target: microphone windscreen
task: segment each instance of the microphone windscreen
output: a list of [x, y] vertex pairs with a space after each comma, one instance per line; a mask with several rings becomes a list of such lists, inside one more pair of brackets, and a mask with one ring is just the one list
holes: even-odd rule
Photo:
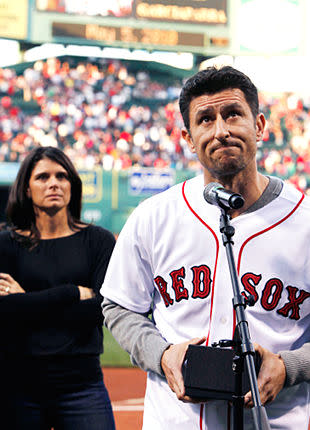
[[211, 182], [205, 186], [203, 193], [204, 198], [208, 203], [213, 204], [214, 204], [214, 200], [215, 196], [211, 193], [213, 189], [222, 188], [222, 185], [218, 183], [215, 182]]

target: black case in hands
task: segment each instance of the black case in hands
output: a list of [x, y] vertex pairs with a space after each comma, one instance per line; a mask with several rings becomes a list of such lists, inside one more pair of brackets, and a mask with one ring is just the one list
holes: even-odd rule
[[[185, 390], [185, 394], [193, 398], [209, 400], [212, 399], [231, 400], [235, 392], [235, 374], [232, 367], [235, 353], [232, 349], [213, 347], [209, 347], [197, 345], [189, 345], [185, 358], [182, 371], [184, 380]], [[246, 369], [245, 367], [242, 376], [242, 393], [245, 394], [250, 390], [250, 386]], [[261, 362], [259, 354], [255, 354], [255, 362], [256, 374], [258, 374]]]

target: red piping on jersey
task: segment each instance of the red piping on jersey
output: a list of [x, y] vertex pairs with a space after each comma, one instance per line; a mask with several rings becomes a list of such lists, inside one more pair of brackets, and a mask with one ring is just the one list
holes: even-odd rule
[[206, 344], [207, 346], [209, 343], [210, 331], [211, 327], [212, 315], [213, 310], [214, 288], [218, 260], [219, 248], [219, 241], [215, 233], [210, 226], [207, 225], [199, 216], [193, 209], [190, 205], [185, 195], [185, 185], [187, 181], [185, 181], [182, 186], [182, 194], [185, 201], [187, 205], [190, 210], [198, 219], [205, 227], [207, 227], [214, 237], [214, 238], [216, 242], [216, 255], [214, 272], [212, 289], [211, 296], [211, 304], [210, 317], [210, 321]]
[[[216, 256], [213, 283], [211, 297], [211, 301], [210, 322], [206, 345], [208, 345], [210, 333], [213, 309], [214, 289], [215, 280], [218, 261], [219, 247], [219, 241], [215, 233], [210, 226], [205, 223], [193, 209], [190, 205], [185, 195], [185, 185], [187, 181], [185, 181], [182, 186], [182, 194], [185, 201], [189, 209], [200, 222], [206, 227], [207, 227], [214, 237], [216, 242]], [[265, 229], [249, 237], [242, 245], [240, 249], [238, 259], [237, 270], [238, 276], [239, 274], [242, 254], [244, 249], [246, 245], [249, 241], [266, 232], [274, 228], [288, 219], [298, 208], [303, 200], [305, 196], [303, 194], [299, 201], [290, 213], [276, 223]], [[202, 430], [203, 420], [204, 404], [201, 404], [200, 409], [200, 418], [199, 422], [200, 430]], [[228, 421], [227, 419], [228, 430], [230, 429], [230, 421], [229, 417], [230, 413], [230, 409], [228, 406], [227, 414]], [[236, 323], [236, 319], [235, 312], [234, 310], [233, 329], [234, 334]]]
[[203, 402], [200, 406], [200, 422], [199, 420], [200, 426], [200, 430], [202, 430], [203, 418], [204, 405]]
[[[239, 276], [240, 273], [241, 259], [243, 251], [246, 245], [249, 241], [266, 232], [276, 227], [280, 224], [287, 220], [298, 208], [302, 202], [305, 196], [305, 195], [302, 194], [302, 196], [299, 201], [293, 209], [283, 218], [279, 220], [279, 221], [265, 229], [256, 233], [248, 238], [242, 245], [239, 252], [237, 267], [237, 272]], [[234, 334], [236, 323], [236, 318], [235, 313], [234, 311], [233, 332]]]
[[[182, 186], [182, 194], [186, 204], [187, 205], [189, 209], [194, 215], [212, 234], [215, 240], [216, 244], [216, 255], [214, 273], [212, 287], [211, 297], [211, 301], [210, 320], [208, 333], [206, 343], [207, 346], [209, 344], [209, 340], [211, 327], [213, 309], [214, 289], [218, 260], [219, 248], [219, 241], [215, 233], [212, 228], [205, 223], [194, 210], [190, 205], [185, 195], [185, 185], [187, 181], [185, 181]], [[203, 420], [204, 404], [201, 404], [200, 409], [200, 415], [199, 424], [200, 430], [203, 430], [202, 426], [203, 424]]]

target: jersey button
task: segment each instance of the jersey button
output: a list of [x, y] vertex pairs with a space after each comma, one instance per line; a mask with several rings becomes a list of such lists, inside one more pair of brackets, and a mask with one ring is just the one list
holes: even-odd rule
[[227, 322], [227, 318], [224, 316], [223, 315], [220, 319], [220, 323], [222, 324], [226, 324]]

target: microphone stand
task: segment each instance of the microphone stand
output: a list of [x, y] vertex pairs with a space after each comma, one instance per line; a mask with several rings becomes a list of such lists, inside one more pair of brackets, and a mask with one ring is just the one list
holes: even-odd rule
[[258, 387], [254, 359], [255, 351], [251, 341], [245, 313], [245, 308], [248, 301], [240, 292], [238, 277], [232, 249], [233, 242], [232, 238], [235, 232], [234, 228], [230, 223], [230, 217], [228, 214], [228, 209], [223, 205], [219, 205], [221, 210], [220, 223], [220, 230], [225, 248], [228, 262], [233, 290], [233, 305], [236, 315], [238, 334], [240, 339], [239, 346], [237, 346], [237, 357], [233, 364], [233, 368], [235, 375], [235, 381], [236, 389], [233, 398], [233, 430], [243, 430], [243, 414], [244, 398], [242, 394], [242, 375], [244, 358], [246, 364], [254, 406], [252, 410], [255, 430], [270, 430], [266, 411], [261, 402]]

